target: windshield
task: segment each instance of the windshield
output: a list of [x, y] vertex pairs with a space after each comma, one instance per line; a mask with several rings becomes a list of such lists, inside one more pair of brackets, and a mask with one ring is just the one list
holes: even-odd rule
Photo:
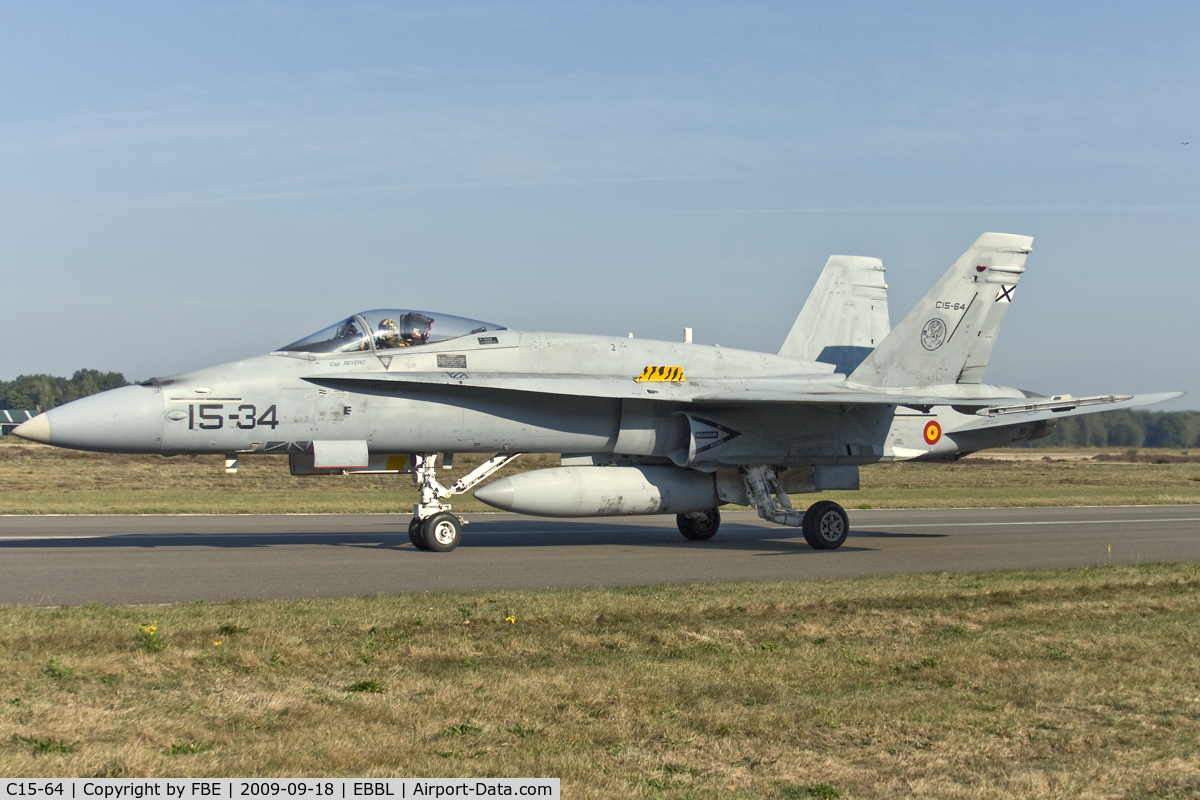
[[323, 353], [335, 353], [366, 350], [370, 349], [367, 338], [357, 317], [352, 317], [279, 349], [283, 351]]
[[504, 326], [435, 312], [395, 309], [376, 309], [358, 314], [282, 348], [279, 352], [337, 353], [373, 350], [384, 350], [421, 345], [488, 331], [507, 330]]

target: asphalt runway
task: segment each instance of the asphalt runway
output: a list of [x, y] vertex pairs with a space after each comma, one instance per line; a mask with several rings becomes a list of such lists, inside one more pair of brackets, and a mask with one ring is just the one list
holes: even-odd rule
[[813, 551], [797, 530], [764, 523], [751, 512], [725, 512], [719, 534], [709, 542], [688, 542], [676, 531], [673, 517], [550, 520], [509, 514], [472, 514], [460, 548], [448, 554], [419, 552], [407, 541], [407, 515], [115, 516], [0, 517], [0, 604], [72, 605], [90, 602], [148, 604], [175, 601], [327, 597], [416, 591], [530, 589], [748, 580], [766, 581], [922, 572], [955, 572], [1200, 559], [1200, 506], [948, 510], [850, 510], [852, 535], [837, 551]]

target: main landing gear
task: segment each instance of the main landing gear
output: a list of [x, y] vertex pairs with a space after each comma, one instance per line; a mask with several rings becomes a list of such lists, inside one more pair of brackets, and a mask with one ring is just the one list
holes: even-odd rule
[[716, 533], [720, 524], [720, 511], [716, 508], [706, 510], [679, 514], [676, 516], [677, 526], [681, 534], [689, 540], [698, 541], [711, 539]]
[[[833, 501], [819, 501], [800, 515], [800, 527], [807, 543], [816, 550], [831, 550], [840, 547], [845, 541], [849, 532], [848, 516], [843, 507]], [[715, 535], [720, 524], [720, 510], [715, 508], [702, 511], [677, 514], [676, 519], [678, 530], [686, 538], [693, 541], [702, 541], [710, 539]]]
[[414, 514], [408, 528], [410, 542], [419, 550], [437, 552], [449, 552], [459, 545], [466, 520], [451, 512], [451, 506], [441, 500], [469, 490], [520, 455], [516, 453], [500, 454], [488, 460], [448, 488], [438, 482], [435, 475], [436, 453], [413, 454], [414, 465], [413, 480], [419, 487], [419, 501], [414, 506]]
[[782, 488], [775, 470], [766, 465], [753, 465], [741, 469], [748, 496], [761, 518], [778, 524], [801, 528], [806, 541], [815, 549], [830, 550], [840, 547], [845, 541], [849, 532], [848, 517], [843, 507], [833, 501], [817, 501], [805, 512], [797, 511]]

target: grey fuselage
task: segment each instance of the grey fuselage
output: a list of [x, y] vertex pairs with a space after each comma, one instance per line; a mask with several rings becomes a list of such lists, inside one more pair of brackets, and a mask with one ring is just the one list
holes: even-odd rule
[[[530, 452], [629, 456], [699, 468], [764, 463], [784, 465], [847, 465], [916, 458], [937, 458], [1006, 444], [1036, 435], [1029, 425], [1001, 427], [954, 436], [955, 421], [974, 418], [945, 405], [936, 408], [881, 404], [821, 404], [692, 402], [709, 381], [720, 381], [727, 393], [731, 381], [777, 377], [804, 386], [828, 388], [847, 382], [831, 365], [715, 346], [608, 337], [499, 330], [482, 337], [468, 335], [415, 347], [333, 354], [278, 352], [113, 390], [55, 408], [47, 414], [50, 444], [86, 450], [163, 454], [311, 452], [313, 441], [365, 441], [372, 454]], [[621, 385], [621, 397], [562, 392], [559, 383], [599, 377]], [[637, 383], [634, 378], [651, 365], [679, 366], [686, 377], [683, 382]], [[947, 403], [964, 390], [976, 397], [1021, 398], [1026, 394], [1003, 386], [947, 387]], [[523, 377], [524, 391], [469, 385], [474, 375]], [[924, 435], [929, 420], [936, 420], [945, 435], [930, 444]], [[406, 382], [404, 375], [439, 375], [441, 382]]]

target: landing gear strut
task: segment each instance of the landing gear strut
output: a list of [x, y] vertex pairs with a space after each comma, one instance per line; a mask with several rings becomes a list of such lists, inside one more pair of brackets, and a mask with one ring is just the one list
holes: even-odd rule
[[413, 454], [413, 480], [419, 487], [419, 500], [414, 506], [414, 513], [408, 529], [411, 543], [419, 550], [439, 552], [449, 552], [459, 545], [466, 520], [451, 512], [451, 506], [441, 500], [468, 491], [521, 454], [517, 453], [500, 454], [488, 460], [448, 488], [438, 482], [435, 475], [436, 453]]
[[804, 512], [795, 510], [786, 494], [783, 490], [775, 471], [772, 467], [763, 465], [752, 465], [741, 469], [747, 492], [760, 517], [766, 520], [791, 527], [801, 527], [804, 517]]

